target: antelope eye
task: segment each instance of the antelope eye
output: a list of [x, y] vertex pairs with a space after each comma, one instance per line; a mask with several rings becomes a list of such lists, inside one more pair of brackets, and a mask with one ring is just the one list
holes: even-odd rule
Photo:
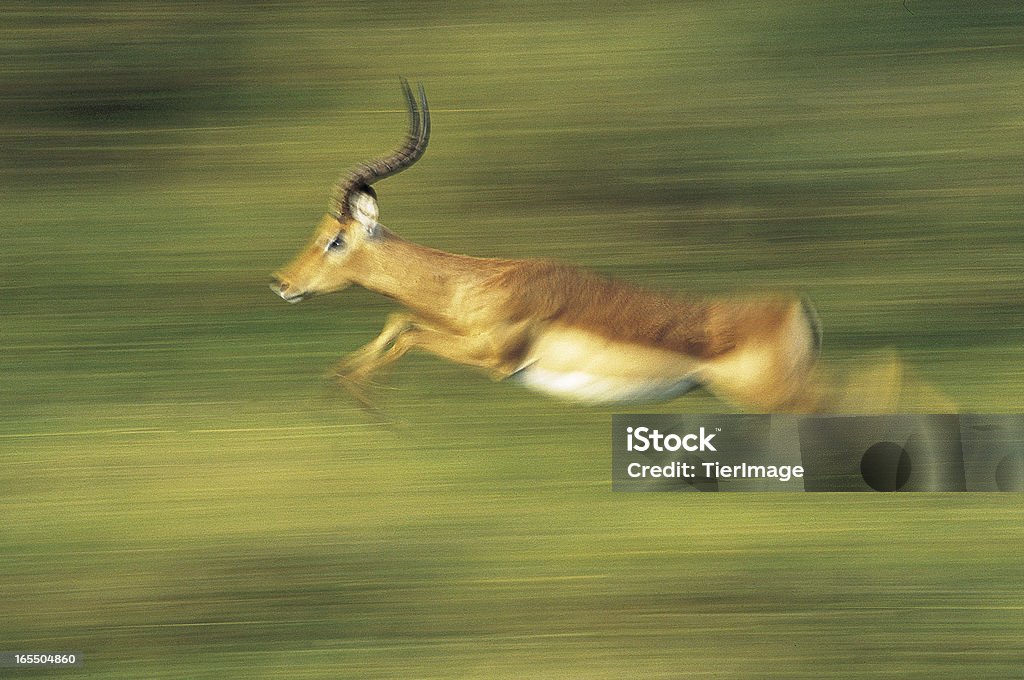
[[325, 250], [330, 251], [335, 251], [340, 249], [345, 246], [345, 240], [344, 235], [340, 233], [327, 243]]

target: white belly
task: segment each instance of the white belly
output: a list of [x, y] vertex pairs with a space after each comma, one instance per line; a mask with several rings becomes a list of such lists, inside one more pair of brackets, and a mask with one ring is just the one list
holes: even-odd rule
[[525, 386], [561, 398], [590, 403], [661, 401], [676, 397], [699, 385], [700, 381], [696, 376], [696, 363], [692, 358], [666, 350], [615, 342], [587, 332], [565, 327], [554, 326], [536, 340], [522, 366], [511, 378]]

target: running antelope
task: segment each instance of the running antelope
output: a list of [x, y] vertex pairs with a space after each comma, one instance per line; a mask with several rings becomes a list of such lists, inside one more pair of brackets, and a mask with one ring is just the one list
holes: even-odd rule
[[416, 348], [454, 362], [486, 370], [495, 380], [510, 380], [549, 394], [584, 402], [605, 403], [667, 400], [700, 386], [743, 407], [760, 411], [807, 409], [806, 390], [821, 340], [813, 309], [798, 296], [773, 295], [744, 299], [706, 299], [666, 296], [555, 261], [478, 258], [448, 253], [405, 241], [380, 223], [377, 197], [371, 185], [412, 166], [426, 151], [430, 130], [429, 109], [421, 84], [418, 103], [406, 80], [401, 81], [411, 120], [405, 143], [391, 155], [362, 165], [339, 181], [309, 246], [273, 277], [272, 289], [288, 303], [338, 291], [354, 283], [398, 301], [407, 311], [391, 315], [377, 337], [335, 366], [335, 376], [364, 406], [372, 406], [366, 391], [370, 375]]

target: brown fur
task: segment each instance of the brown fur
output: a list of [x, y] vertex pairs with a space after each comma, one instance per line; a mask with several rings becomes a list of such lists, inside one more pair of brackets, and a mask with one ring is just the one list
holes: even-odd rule
[[566, 264], [546, 260], [513, 262], [502, 272], [484, 281], [486, 287], [513, 292], [508, 297], [504, 313], [512, 320], [531, 318], [540, 321], [555, 321], [619, 341], [666, 349], [700, 359], [710, 359], [733, 350], [752, 330], [766, 331], [785, 323], [793, 303], [793, 298], [762, 298], [755, 300], [709, 300], [692, 296], [670, 297]]
[[[544, 260], [500, 260], [455, 255], [408, 242], [381, 227], [370, 237], [358, 223], [324, 218], [309, 248], [277, 275], [276, 289], [285, 299], [332, 292], [354, 283], [394, 299], [410, 311], [392, 318], [378, 337], [347, 360], [337, 370], [339, 378], [363, 403], [369, 403], [360, 386], [376, 371], [415, 347], [462, 364], [481, 367], [500, 380], [537, 361], [540, 370], [612, 372], [618, 382], [634, 380], [637, 386], [664, 380], [694, 380], [737, 403], [761, 410], [810, 408], [806, 399], [799, 399], [817, 355], [816, 328], [801, 300], [794, 296], [764, 296], [747, 299], [706, 299], [690, 296], [670, 297], [566, 264]], [[341, 257], [324, 248], [341, 231], [349, 244]], [[570, 352], [557, 359], [537, 351]], [[652, 374], [651, 360], [664, 366]], [[555, 337], [561, 338], [555, 350], [549, 342]], [[584, 334], [567, 337], [566, 331]]]

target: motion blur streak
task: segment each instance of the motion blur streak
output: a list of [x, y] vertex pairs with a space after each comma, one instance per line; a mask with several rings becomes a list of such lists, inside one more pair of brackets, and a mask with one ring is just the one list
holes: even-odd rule
[[[1018, 2], [795, 2], [629, 3], [284, 3], [239, 11], [234, 4], [6, 3], [0, 28], [0, 452], [0, 576], [3, 650], [82, 650], [86, 660], [74, 677], [589, 677], [727, 677], [830, 678], [902, 673], [929, 678], [1006, 677], [1018, 672], [1023, 607], [1022, 510], [1017, 496], [873, 497], [612, 495], [608, 474], [610, 410], [547, 401], [426, 357], [412, 356], [388, 377], [382, 405], [403, 424], [382, 430], [321, 379], [323, 365], [372, 338], [390, 304], [361, 290], [287, 306], [267, 293], [264, 277], [308, 235], [338, 170], [388, 150], [407, 124], [394, 90], [399, 73], [426, 84], [438, 135], [416, 171], [389, 179], [381, 218], [410, 240], [455, 252], [502, 257], [558, 257], [656, 289], [719, 294], [769, 288], [799, 290], [815, 302], [824, 327], [824, 358], [845, 376], [863, 369], [888, 386], [888, 347], [897, 348], [901, 374], [929, 384], [967, 411], [1018, 411], [1024, 375], [1021, 166], [1024, 9]], [[698, 391], [666, 409], [716, 413], [723, 405]]]

